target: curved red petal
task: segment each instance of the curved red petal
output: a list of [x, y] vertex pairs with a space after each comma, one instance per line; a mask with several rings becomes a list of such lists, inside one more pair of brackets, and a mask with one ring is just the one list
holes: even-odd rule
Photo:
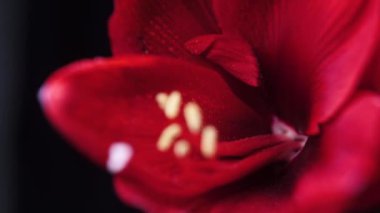
[[[113, 135], [117, 136], [134, 133], [151, 135], [161, 131], [166, 124], [165, 115], [156, 102], [156, 95], [162, 92], [169, 94], [173, 91], [181, 91], [183, 98], [182, 103], [194, 100], [199, 104], [204, 115], [205, 124], [209, 123], [216, 126], [219, 131], [220, 140], [232, 140], [250, 136], [270, 131], [270, 115], [260, 115], [249, 106], [236, 97], [229, 85], [224, 81], [224, 77], [215, 71], [204, 68], [185, 62], [167, 58], [142, 56], [130, 56], [125, 58], [111, 59], [100, 59], [75, 63], [60, 70], [47, 81], [41, 90], [42, 104], [49, 117], [62, 128], [72, 128], [79, 137], [85, 129], [87, 131], [95, 129], [120, 132]], [[254, 99], [256, 94], [247, 90], [246, 95]], [[183, 123], [184, 119], [177, 118], [176, 122]], [[81, 125], [75, 128], [71, 125]], [[73, 123], [69, 125], [65, 122]]]
[[[237, 180], [273, 162], [289, 160], [303, 145], [277, 136], [254, 136], [270, 132], [270, 115], [258, 113], [234, 94], [222, 75], [212, 70], [179, 60], [164, 57], [130, 56], [121, 58], [96, 60], [79, 62], [61, 69], [50, 78], [41, 89], [40, 99], [45, 112], [54, 125], [82, 152], [129, 184], [133, 184], [142, 193], [156, 193], [167, 199], [181, 203]], [[183, 111], [189, 102], [198, 104], [203, 114], [202, 132], [209, 125], [214, 125], [218, 132], [218, 137], [215, 155], [210, 157], [204, 154], [200, 141], [201, 133], [192, 133]], [[161, 110], [156, 98], [158, 94], [165, 93], [169, 95], [171, 91], [178, 91], [182, 96], [182, 100], [177, 107], [180, 111], [177, 117], [171, 118]], [[182, 130], [167, 150], [160, 149], [158, 145], [164, 131], [175, 122]], [[174, 149], [181, 139], [187, 140], [191, 149], [187, 156], [180, 156]], [[252, 99], [258, 98], [250, 86], [245, 93]], [[127, 200], [127, 202], [139, 202], [132, 200]], [[147, 209], [151, 204], [145, 204]]]
[[361, 196], [364, 191], [368, 189], [374, 181], [377, 181], [378, 165], [379, 159], [378, 155], [380, 147], [380, 135], [378, 130], [380, 125], [380, 96], [373, 93], [364, 92], [358, 94], [350, 104], [336, 117], [330, 122], [323, 127], [324, 133], [321, 139], [321, 148], [318, 160], [315, 165], [306, 172], [301, 178], [297, 185], [294, 197], [298, 207], [304, 212], [342, 212], [355, 205], [355, 200]]
[[[264, 207], [267, 203], [280, 202], [282, 194], [270, 193], [264, 192], [258, 184], [252, 183], [253, 179], [241, 181], [247, 176], [264, 168], [272, 163], [280, 161], [286, 161], [291, 153], [299, 148], [299, 145], [293, 142], [282, 141], [277, 138], [275, 142], [273, 137], [271, 142], [251, 152], [249, 157], [241, 158], [241, 153], [234, 156], [228, 156], [235, 160], [218, 157], [217, 161], [212, 163], [204, 162], [198, 166], [189, 164], [186, 166], [189, 171], [182, 174], [177, 174], [170, 182], [166, 181], [151, 181], [156, 177], [150, 176], [146, 173], [144, 177], [129, 173], [115, 179], [115, 187], [118, 194], [122, 200], [139, 208], [150, 212], [185, 211], [198, 211], [206, 209], [218, 209], [222, 206], [226, 207], [232, 204], [230, 202], [239, 197], [247, 197], [248, 190], [241, 188], [244, 186], [250, 189], [249, 195], [249, 199], [254, 198], [240, 210], [247, 210], [256, 207], [257, 210]], [[255, 138], [250, 141], [248, 139], [245, 143], [251, 142], [255, 145]], [[272, 199], [266, 200], [265, 196], [269, 196], [272, 194]], [[239, 146], [240, 144], [232, 144], [236, 142], [228, 142], [233, 146]], [[274, 209], [270, 205], [264, 209]], [[267, 201], [262, 203], [264, 205], [257, 205], [262, 201]]]
[[264, 85], [269, 90], [269, 95], [277, 109], [279, 116], [309, 133], [316, 133], [318, 129], [318, 124], [329, 119], [349, 97], [357, 85], [378, 40], [379, 34], [378, 28], [380, 20], [379, 10], [380, 6], [378, 1], [365, 1], [361, 0], [349, 1], [332, 0], [334, 1], [313, 1], [294, 0], [286, 1], [271, 1], [259, 0], [255, 1], [243, 0], [234, 1], [214, 0], [214, 8], [217, 19], [224, 33], [235, 36], [239, 36], [251, 43], [255, 51], [263, 76]]
[[192, 53], [197, 55], [204, 54], [207, 59], [223, 68], [223, 69], [242, 81], [249, 85], [254, 86], [258, 86], [259, 82], [259, 70], [257, 60], [253, 53], [251, 46], [246, 42], [238, 38], [234, 38], [226, 36], [218, 35], [202, 35], [204, 36], [199, 36], [192, 39], [186, 43], [186, 47]]
[[172, 55], [180, 57], [187, 57], [191, 56], [183, 46], [185, 42], [191, 38], [199, 35], [218, 32], [208, 1], [198, 0], [194, 1], [178, 0], [115, 0], [115, 8], [109, 24], [109, 29], [113, 54], [118, 55], [132, 53], [146, 53], [153, 54]]

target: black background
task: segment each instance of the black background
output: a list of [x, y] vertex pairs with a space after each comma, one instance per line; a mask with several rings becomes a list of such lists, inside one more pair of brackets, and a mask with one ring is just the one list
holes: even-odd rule
[[0, 125], [2, 130], [0, 134], [2, 142], [1, 149], [1, 167], [2, 172], [0, 201], [0, 212], [128, 212], [136, 211], [125, 206], [116, 196], [113, 189], [111, 175], [94, 165], [78, 153], [53, 130], [44, 117], [37, 101], [37, 93], [44, 80], [56, 69], [66, 64], [80, 59], [98, 56], [110, 56], [110, 51], [107, 30], [107, 22], [113, 8], [112, 0], [85, 0], [77, 1], [55, 0], [25, 0], [23, 1], [0, 1], [0, 12], [2, 34], [1, 39], [1, 98], [0, 112], [2, 119]]

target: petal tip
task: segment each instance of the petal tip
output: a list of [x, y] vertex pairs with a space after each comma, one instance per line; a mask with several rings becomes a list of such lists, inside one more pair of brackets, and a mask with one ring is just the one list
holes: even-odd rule
[[127, 143], [123, 142], [115, 142], [110, 146], [109, 151], [109, 156], [106, 165], [107, 168], [110, 173], [115, 174], [121, 172], [129, 163], [133, 155], [133, 151], [132, 146]]
[[37, 94], [37, 98], [39, 102], [39, 103], [43, 105], [43, 103], [47, 100], [49, 95], [46, 87], [44, 86], [46, 85], [44, 85], [40, 87]]
[[65, 89], [62, 83], [60, 83], [57, 81], [53, 82], [55, 83], [49, 82], [51, 83], [46, 83], [39, 89], [37, 97], [40, 103], [45, 110], [50, 104], [51, 104], [62, 98], [65, 92]]

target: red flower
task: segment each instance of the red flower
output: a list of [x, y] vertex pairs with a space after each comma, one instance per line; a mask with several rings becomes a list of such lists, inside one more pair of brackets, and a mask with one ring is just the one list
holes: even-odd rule
[[122, 200], [143, 210], [157, 212], [177, 211], [252, 212], [321, 212], [364, 211], [380, 200], [379, 168], [380, 138], [380, 69], [379, 56], [380, 2], [375, 0], [330, 1], [280, 0], [191, 1], [179, 0], [116, 0], [114, 13], [110, 21], [110, 33], [114, 57], [109, 59], [95, 59], [75, 63], [59, 70], [45, 83], [40, 92], [41, 102], [48, 118], [81, 152], [114, 174], [115, 189]]

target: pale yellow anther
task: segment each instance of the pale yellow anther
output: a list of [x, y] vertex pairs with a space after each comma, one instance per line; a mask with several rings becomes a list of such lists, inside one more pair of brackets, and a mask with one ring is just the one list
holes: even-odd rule
[[158, 93], [155, 98], [156, 98], [156, 101], [161, 109], [165, 109], [166, 101], [167, 101], [168, 95], [164, 93]]
[[177, 142], [176, 143], [174, 147], [174, 152], [175, 156], [177, 156], [179, 158], [185, 157], [188, 154], [190, 150], [190, 145], [188, 141], [184, 140], [180, 140]]
[[167, 118], [172, 119], [173, 119], [177, 116], [179, 112], [182, 99], [181, 94], [177, 91], [173, 91], [168, 97], [166, 101], [164, 112]]
[[194, 102], [190, 102], [186, 104], [184, 108], [184, 115], [186, 123], [191, 133], [197, 133], [199, 132], [202, 125], [202, 115], [200, 107]]
[[200, 150], [202, 154], [205, 158], [211, 158], [215, 156], [217, 149], [217, 131], [215, 127], [210, 125], [205, 127], [202, 132], [201, 139]]
[[181, 127], [177, 124], [171, 124], [163, 130], [158, 140], [157, 145], [158, 150], [163, 151], [167, 151], [170, 147], [174, 141], [181, 133]]

